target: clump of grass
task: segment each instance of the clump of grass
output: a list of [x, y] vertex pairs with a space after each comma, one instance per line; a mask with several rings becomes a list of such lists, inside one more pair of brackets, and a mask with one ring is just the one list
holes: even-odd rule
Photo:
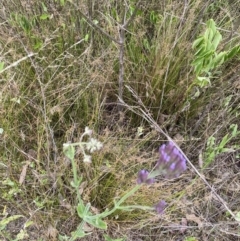
[[[204, 95], [197, 99], [191, 100], [189, 95], [185, 95], [187, 91], [192, 84], [195, 78], [195, 74], [192, 67], [194, 51], [191, 51], [191, 47], [194, 40], [198, 35], [199, 31], [203, 31], [204, 25], [196, 25], [200, 21], [207, 21], [209, 17], [209, 10], [211, 6], [203, 5], [201, 1], [196, 1], [192, 4], [172, 4], [172, 2], [167, 3], [164, 9], [159, 9], [149, 12], [148, 18], [150, 23], [154, 26], [152, 36], [147, 39], [149, 44], [148, 51], [130, 51], [129, 53], [137, 54], [135, 59], [131, 58], [134, 65], [138, 60], [139, 64], [144, 71], [144, 74], [136, 75], [136, 71], [132, 71], [134, 77], [130, 77], [138, 80], [138, 88], [134, 87], [143, 102], [148, 108], [152, 115], [162, 124], [173, 126], [178, 123], [179, 119], [186, 122], [192, 119], [196, 116], [204, 102], [209, 102], [208, 94]], [[139, 35], [138, 39], [132, 37], [133, 41], [138, 41], [138, 43], [132, 42], [128, 46], [134, 48], [136, 46], [144, 47], [145, 34], [143, 38]], [[226, 15], [219, 28], [229, 26], [229, 15]], [[219, 11], [224, 15], [225, 10], [216, 7], [216, 12]], [[208, 91], [214, 93], [216, 85]], [[224, 36], [231, 32], [225, 31]], [[142, 31], [147, 33], [143, 26]], [[141, 52], [141, 57], [137, 56]]]

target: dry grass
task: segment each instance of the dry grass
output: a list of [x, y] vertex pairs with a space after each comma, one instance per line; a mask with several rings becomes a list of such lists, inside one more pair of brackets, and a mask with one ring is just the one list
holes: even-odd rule
[[[13, 2], [7, 1], [0, 3], [0, 41], [1, 51], [0, 62], [4, 62], [5, 70], [0, 71], [0, 127], [5, 131], [0, 136], [0, 150], [1, 154], [0, 167], [0, 213], [6, 210], [5, 217], [20, 214], [24, 216], [10, 223], [1, 235], [2, 240], [12, 240], [28, 220], [33, 222], [27, 229], [28, 236], [22, 240], [58, 240], [58, 234], [68, 235], [75, 230], [80, 221], [75, 212], [76, 198], [74, 191], [70, 185], [72, 178], [71, 166], [69, 160], [63, 156], [62, 143], [78, 141], [85, 126], [90, 126], [104, 145], [103, 150], [93, 156], [93, 165], [84, 165], [81, 161], [82, 155], [78, 154], [78, 172], [83, 175], [84, 181], [82, 197], [85, 203], [91, 202], [93, 210], [99, 211], [112, 206], [114, 198], [121, 196], [135, 185], [136, 174], [141, 168], [151, 169], [158, 158], [157, 149], [167, 138], [154, 127], [155, 123], [177, 142], [196, 168], [191, 167], [177, 180], [166, 180], [161, 177], [152, 187], [144, 187], [129, 200], [127, 204], [153, 205], [163, 198], [168, 204], [165, 214], [161, 216], [141, 211], [115, 213], [107, 219], [109, 227], [107, 233], [112, 237], [118, 238], [123, 237], [127, 240], [209, 240], [238, 240], [240, 235], [239, 224], [230, 215], [221, 201], [214, 195], [214, 191], [224, 200], [230, 210], [236, 215], [239, 210], [239, 135], [227, 145], [235, 151], [216, 156], [214, 160], [207, 168], [203, 169], [201, 156], [205, 154], [207, 141], [213, 134], [218, 144], [228, 131], [231, 124], [239, 124], [239, 75], [240, 63], [238, 57], [222, 66], [209, 88], [201, 90], [200, 96], [193, 100], [186, 91], [195, 78], [191, 64], [193, 52], [190, 47], [197, 36], [204, 31], [205, 22], [211, 17], [216, 21], [224, 38], [221, 48], [229, 48], [239, 43], [240, 30], [239, 25], [239, 1], [230, 2], [226, 1], [183, 1], [166, 0], [159, 3], [154, 0], [142, 1], [140, 10], [127, 30], [125, 48], [125, 83], [130, 87], [124, 89], [124, 100], [129, 106], [119, 113], [117, 106], [119, 63], [119, 46], [106, 36], [88, 24], [80, 14], [79, 9], [93, 20], [98, 20], [98, 25], [114, 38], [118, 40], [118, 24], [116, 19], [120, 19], [125, 10], [121, 1], [80, 1], [78, 9], [68, 2], [63, 7], [56, 1], [44, 1], [32, 4], [21, 0]], [[81, 240], [104, 240], [103, 236], [104, 232], [87, 227], [93, 234]], [[143, 134], [139, 137], [136, 130], [141, 125], [144, 129]], [[44, 12], [44, 5], [47, 9], [48, 19], [40, 19]], [[151, 115], [156, 122], [146, 121], [146, 116]], [[197, 169], [211, 188], [196, 174]], [[133, 1], [126, 1], [127, 6], [131, 2], [134, 7]]]

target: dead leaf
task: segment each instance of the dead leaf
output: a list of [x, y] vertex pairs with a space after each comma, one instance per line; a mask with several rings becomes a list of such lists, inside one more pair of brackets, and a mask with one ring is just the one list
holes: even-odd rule
[[100, 213], [98, 208], [91, 206], [91, 211], [95, 214], [99, 214]]
[[22, 171], [20, 175], [19, 182], [20, 185], [22, 185], [25, 180], [26, 175], [28, 166], [29, 166], [30, 162], [28, 162], [23, 166]]
[[53, 240], [57, 240], [58, 230], [50, 225], [48, 228], [47, 232], [47, 236]]
[[63, 111], [61, 106], [57, 105], [53, 107], [50, 109], [50, 114], [53, 115], [56, 113], [57, 113], [61, 114]]
[[187, 213], [186, 218], [188, 221], [192, 221], [198, 224], [198, 227], [201, 228], [203, 227], [203, 223], [199, 217], [198, 217], [194, 214], [188, 214]]
[[64, 199], [59, 199], [60, 201], [60, 205], [65, 208], [69, 210], [73, 209], [72, 208], [71, 204], [69, 203]]
[[79, 193], [81, 196], [84, 190], [87, 185], [87, 181], [85, 181], [81, 183], [79, 187]]
[[89, 232], [93, 231], [94, 227], [89, 225], [86, 223], [84, 223], [83, 228], [83, 229], [85, 232]]
[[236, 89], [240, 89], [240, 80], [238, 80], [234, 82], [233, 85]]
[[198, 157], [199, 167], [202, 168], [203, 168], [203, 155], [201, 150]]
[[37, 158], [37, 152], [35, 150], [31, 149], [29, 149], [27, 153], [28, 155], [28, 157], [31, 161], [31, 159], [36, 160]]
[[183, 233], [187, 230], [187, 227], [188, 223], [186, 218], [182, 218], [181, 223], [182, 227], [181, 225], [181, 229], [180, 232]]
[[173, 137], [173, 139], [179, 147], [182, 145], [184, 141], [184, 137], [178, 133]]

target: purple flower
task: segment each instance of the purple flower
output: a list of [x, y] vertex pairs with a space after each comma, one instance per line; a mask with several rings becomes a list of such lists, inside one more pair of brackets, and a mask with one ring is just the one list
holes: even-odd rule
[[159, 203], [154, 206], [155, 211], [159, 214], [163, 214], [165, 208], [167, 204], [164, 200], [161, 200]]
[[152, 178], [148, 178], [149, 174], [150, 173], [146, 170], [141, 170], [140, 172], [139, 170], [137, 182], [138, 184], [142, 184], [143, 183], [150, 184], [154, 183], [154, 179]]
[[167, 178], [175, 178], [179, 176], [182, 172], [186, 170], [186, 161], [182, 154], [181, 153], [177, 148], [173, 142], [169, 142], [166, 144], [164, 144], [160, 146], [159, 151], [160, 157], [156, 165], [156, 169], [155, 170], [159, 172], [159, 174], [163, 173], [166, 177]]
[[[138, 184], [147, 183], [145, 184], [150, 184], [154, 183], [154, 178], [159, 175], [162, 174], [167, 178], [175, 178], [179, 176], [182, 172], [186, 170], [187, 166], [186, 165], [186, 160], [181, 152], [172, 141], [167, 143], [160, 146], [159, 151], [160, 156], [159, 159], [156, 164], [154, 169], [150, 174], [147, 170], [143, 170], [139, 171], [137, 181]], [[167, 204], [163, 199], [159, 203], [154, 206], [154, 210], [159, 214], [163, 214], [165, 208]]]

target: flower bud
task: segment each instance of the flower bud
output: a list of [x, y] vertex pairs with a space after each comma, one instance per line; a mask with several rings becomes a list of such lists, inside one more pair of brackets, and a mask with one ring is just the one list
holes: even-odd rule
[[154, 179], [152, 178], [148, 178], [149, 172], [146, 170], [141, 170], [140, 172], [139, 170], [137, 182], [139, 184], [145, 183], [148, 184], [150, 184], [154, 183]]

